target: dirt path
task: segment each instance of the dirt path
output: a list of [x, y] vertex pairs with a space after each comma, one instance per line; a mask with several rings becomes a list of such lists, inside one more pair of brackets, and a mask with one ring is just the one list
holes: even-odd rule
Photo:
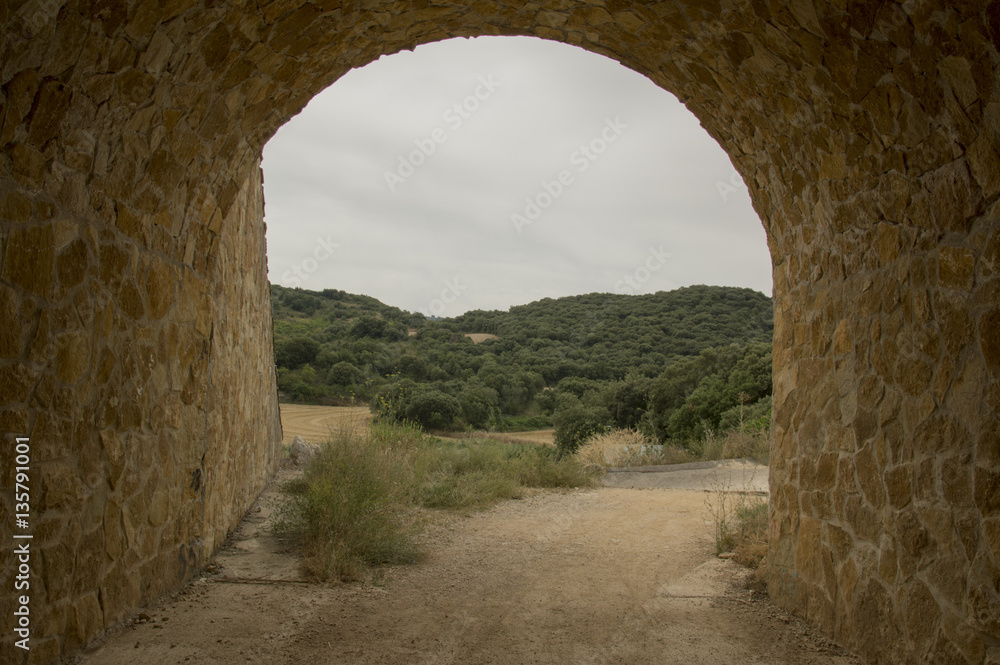
[[719, 492], [748, 492], [765, 495], [768, 491], [768, 467], [746, 460], [722, 460], [718, 461], [697, 462], [664, 466], [650, 466], [619, 469], [609, 469], [603, 480], [603, 484], [608, 487], [631, 488], [652, 488]]
[[298, 579], [297, 562], [265, 531], [275, 492], [271, 488], [238, 531], [233, 543], [216, 558], [219, 573], [197, 580], [184, 591], [146, 612], [149, 617], [117, 631], [82, 660], [89, 665], [214, 663], [221, 664], [474, 664], [520, 665], [538, 663], [575, 665], [729, 663], [847, 664], [857, 662], [739, 584], [744, 573], [733, 564], [714, 558], [703, 491], [607, 488], [541, 493], [469, 517], [446, 516], [426, 535], [427, 561], [392, 569], [374, 584], [331, 587], [286, 583], [257, 583], [249, 578]]

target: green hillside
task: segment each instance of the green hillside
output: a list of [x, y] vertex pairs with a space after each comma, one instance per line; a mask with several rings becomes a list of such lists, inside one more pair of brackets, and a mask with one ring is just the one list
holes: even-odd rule
[[[505, 311], [472, 311], [456, 318], [433, 321], [367, 297], [334, 290], [316, 292], [271, 285], [279, 386], [284, 400], [322, 403], [367, 402], [383, 417], [414, 420], [433, 429], [544, 427], [552, 421], [566, 438], [567, 418], [585, 430], [610, 425], [641, 428], [656, 439], [682, 441], [727, 424], [733, 411], [763, 415], [769, 407], [771, 342], [773, 322], [771, 299], [750, 289], [698, 286], [646, 295], [592, 294], [539, 301]], [[465, 335], [473, 333], [495, 334], [498, 338], [475, 344]]]

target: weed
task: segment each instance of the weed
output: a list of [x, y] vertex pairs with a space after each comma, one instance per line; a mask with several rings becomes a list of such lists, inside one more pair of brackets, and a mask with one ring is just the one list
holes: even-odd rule
[[770, 432], [766, 429], [744, 428], [735, 428], [720, 436], [708, 429], [703, 440], [693, 442], [689, 449], [696, 460], [703, 461], [711, 461], [727, 459], [751, 459], [766, 466], [769, 462], [770, 442]]
[[690, 455], [682, 449], [669, 445], [655, 445], [642, 433], [633, 429], [615, 429], [592, 436], [583, 443], [574, 455], [579, 462], [586, 467], [602, 469], [635, 466], [673, 464], [692, 461]]
[[[441, 441], [423, 434], [417, 426], [378, 422], [363, 430], [346, 428], [334, 432], [299, 478], [283, 484], [284, 501], [277, 513], [272, 529], [301, 548], [307, 573], [321, 580], [359, 580], [373, 566], [413, 562], [420, 556], [414, 538], [419, 531], [418, 508], [469, 509], [488, 507], [500, 499], [519, 497], [525, 487], [576, 487], [590, 484], [593, 480], [574, 459], [559, 459], [557, 451], [549, 446], [503, 444], [487, 440]], [[385, 579], [374, 572], [372, 580]]]
[[757, 568], [766, 558], [769, 511], [767, 495], [750, 489], [752, 478], [748, 480], [742, 489], [734, 489], [731, 475], [726, 481], [718, 480], [713, 481], [713, 490], [706, 501], [706, 505], [711, 515], [717, 555], [731, 553], [734, 560], [748, 568]]
[[415, 559], [417, 552], [413, 539], [415, 527], [408, 518], [407, 508], [419, 468], [419, 450], [412, 427], [375, 425], [368, 432], [345, 428], [334, 433], [307, 467], [301, 479], [287, 483], [283, 488], [287, 500], [278, 513], [274, 529], [298, 542], [302, 547], [305, 568], [310, 575], [322, 580], [357, 580], [368, 566], [403, 562]]

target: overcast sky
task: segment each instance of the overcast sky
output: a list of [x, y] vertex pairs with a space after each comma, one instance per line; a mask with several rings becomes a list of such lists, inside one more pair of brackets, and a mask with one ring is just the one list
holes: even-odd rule
[[473, 309], [502, 309], [544, 298], [596, 292], [649, 293], [694, 284], [743, 286], [771, 295], [771, 269], [765, 237], [746, 190], [723, 151], [673, 95], [613, 60], [568, 45], [531, 38], [498, 37], [448, 40], [387, 57], [345, 75], [278, 131], [263, 151], [269, 272], [271, 282], [315, 290], [333, 288], [373, 296], [388, 304], [427, 314], [451, 316]]

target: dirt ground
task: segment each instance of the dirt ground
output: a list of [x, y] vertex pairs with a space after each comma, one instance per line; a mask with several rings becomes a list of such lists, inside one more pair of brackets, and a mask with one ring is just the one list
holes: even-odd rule
[[729, 663], [852, 664], [859, 662], [744, 586], [745, 571], [714, 556], [704, 490], [603, 488], [537, 493], [470, 516], [448, 514], [436, 519], [423, 537], [427, 556], [422, 562], [378, 572], [365, 583], [330, 587], [301, 583], [297, 559], [268, 533], [267, 526], [277, 493], [272, 484], [204, 575], [95, 645], [77, 661], [91, 665], [214, 663], [337, 664], [564, 664], [568, 665]]

